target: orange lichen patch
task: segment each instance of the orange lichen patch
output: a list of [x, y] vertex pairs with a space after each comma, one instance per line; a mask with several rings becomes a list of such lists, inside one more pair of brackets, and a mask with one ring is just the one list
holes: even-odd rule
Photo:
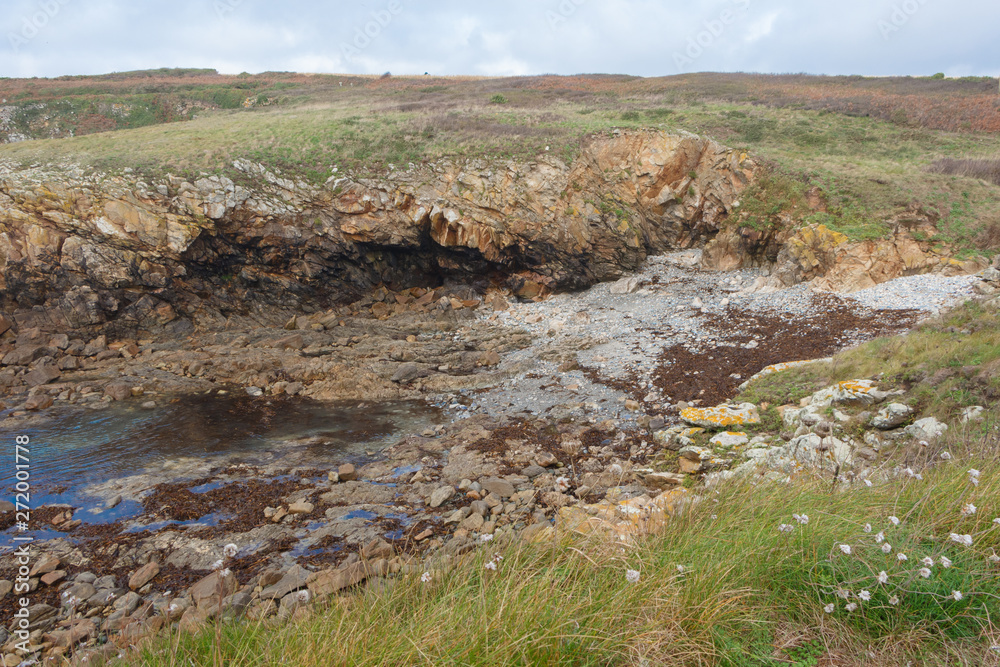
[[754, 424], [760, 423], [760, 419], [756, 406], [749, 403], [745, 403], [738, 406], [724, 405], [708, 408], [686, 408], [680, 412], [680, 416], [685, 422], [708, 429], [717, 430], [727, 427]]
[[705, 429], [700, 427], [693, 427], [684, 429], [680, 432], [680, 436], [689, 438], [694, 436], [705, 432]]

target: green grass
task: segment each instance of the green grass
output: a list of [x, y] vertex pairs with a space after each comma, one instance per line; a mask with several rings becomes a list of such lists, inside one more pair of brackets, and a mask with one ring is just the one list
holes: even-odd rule
[[[995, 567], [985, 557], [1000, 547], [1000, 529], [989, 522], [1000, 510], [1000, 476], [995, 461], [954, 461], [927, 471], [924, 481], [898, 480], [832, 491], [829, 479], [800, 479], [790, 484], [726, 484], [667, 523], [662, 531], [624, 547], [601, 539], [570, 539], [545, 546], [514, 544], [498, 549], [504, 557], [496, 573], [483, 567], [497, 550], [486, 546], [451, 571], [436, 571], [430, 584], [420, 583], [419, 571], [332, 601], [325, 607], [292, 624], [244, 623], [221, 626], [221, 665], [607, 665], [672, 664], [748, 666], [814, 663], [821, 657], [839, 665], [983, 664], [1000, 633]], [[133, 662], [151, 667], [214, 664], [215, 628], [199, 634], [163, 638], [146, 647]], [[873, 600], [852, 614], [840, 599], [836, 613], [822, 611], [840, 585], [875, 591]], [[920, 557], [946, 555], [955, 562], [949, 571], [938, 567], [933, 579], [912, 581]], [[867, 523], [885, 532], [895, 551], [886, 557], [862, 527]], [[970, 550], [947, 541], [950, 532], [975, 534], [977, 543]], [[809, 523], [784, 534], [777, 526], [794, 523], [792, 512], [809, 515]], [[982, 484], [973, 489], [964, 470], [974, 465], [982, 470]], [[982, 509], [975, 518], [962, 517], [958, 509], [971, 499]], [[880, 568], [892, 575], [888, 587], [873, 582]], [[626, 583], [627, 568], [642, 572], [638, 584]], [[887, 603], [900, 586], [906, 590], [898, 607]], [[912, 561], [903, 566], [894, 560], [896, 551], [908, 552]], [[960, 602], [947, 598], [953, 589], [972, 594]], [[839, 551], [841, 542], [854, 546], [850, 558]], [[903, 519], [899, 528], [888, 523], [890, 514]]]

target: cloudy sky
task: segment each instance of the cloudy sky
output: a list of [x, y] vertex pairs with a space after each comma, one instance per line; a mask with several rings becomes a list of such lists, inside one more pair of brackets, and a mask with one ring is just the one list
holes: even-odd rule
[[550, 73], [620, 73], [653, 76], [699, 71], [805, 72], [823, 74], [1000, 75], [1000, 1], [987, 0], [513, 0], [471, 2], [466, 0], [157, 0], [2, 0], [0, 75], [18, 77], [101, 73], [161, 67], [212, 67], [226, 74], [272, 70], [349, 73], [516, 75]]

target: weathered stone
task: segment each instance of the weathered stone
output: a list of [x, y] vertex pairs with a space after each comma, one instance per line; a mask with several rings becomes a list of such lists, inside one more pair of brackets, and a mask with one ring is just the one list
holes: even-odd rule
[[260, 594], [260, 599], [274, 599], [281, 598], [291, 592], [304, 587], [311, 574], [308, 570], [306, 570], [299, 565], [295, 565], [284, 573], [281, 579], [276, 583], [265, 588]]
[[877, 414], [871, 419], [871, 425], [876, 428], [886, 430], [895, 428], [903, 424], [910, 416], [913, 412], [912, 408], [900, 403], [890, 403], [879, 410]]
[[905, 432], [915, 438], [927, 440], [931, 440], [939, 438], [947, 431], [948, 426], [933, 417], [930, 417], [918, 420], [904, 429]]
[[432, 492], [429, 498], [429, 506], [432, 508], [438, 508], [452, 497], [455, 493], [454, 487], [450, 486], [443, 486]]
[[494, 493], [502, 498], [508, 498], [516, 493], [513, 485], [508, 481], [493, 477], [479, 481], [483, 489], [490, 493]]
[[746, 433], [726, 431], [713, 436], [709, 441], [710, 444], [722, 447], [731, 447], [743, 445], [749, 443], [749, 438]]
[[304, 500], [302, 500], [290, 504], [287, 511], [291, 514], [310, 514], [315, 508], [313, 504]]
[[25, 383], [30, 387], [40, 386], [52, 382], [60, 377], [61, 373], [55, 365], [51, 364], [44, 364], [27, 373], [24, 377]]
[[645, 486], [657, 490], [661, 490], [677, 486], [682, 485], [684, 481], [683, 475], [666, 472], [653, 472], [645, 475], [643, 478]]
[[24, 404], [24, 409], [30, 411], [38, 411], [52, 406], [54, 402], [53, 398], [47, 394], [36, 394], [28, 397]]
[[160, 571], [160, 566], [154, 561], [150, 561], [131, 575], [128, 582], [128, 587], [132, 590], [137, 590], [141, 588], [151, 581]]
[[756, 406], [750, 403], [745, 403], [737, 406], [729, 405], [722, 405], [712, 408], [688, 408], [681, 410], [680, 415], [685, 422], [708, 429], [718, 430], [730, 426], [751, 425], [760, 423], [760, 418]]
[[234, 575], [227, 571], [215, 571], [195, 583], [188, 592], [196, 607], [201, 608], [218, 606], [224, 598], [235, 591], [238, 584]]
[[315, 596], [329, 595], [359, 583], [369, 576], [367, 566], [360, 561], [335, 570], [326, 570], [313, 574], [308, 581], [308, 590]]
[[338, 476], [340, 481], [343, 482], [355, 481], [357, 478], [357, 473], [354, 464], [344, 464], [338, 467]]

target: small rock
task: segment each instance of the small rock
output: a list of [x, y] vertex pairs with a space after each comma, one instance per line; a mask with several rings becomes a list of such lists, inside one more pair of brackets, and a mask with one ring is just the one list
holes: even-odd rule
[[316, 508], [313, 504], [305, 500], [301, 500], [290, 504], [288, 510], [290, 514], [310, 514]]
[[870, 422], [873, 427], [883, 430], [889, 430], [897, 427], [903, 424], [910, 416], [913, 412], [913, 409], [903, 404], [897, 403], [890, 403], [879, 410]]
[[511, 483], [501, 479], [493, 477], [481, 481], [482, 488], [491, 493], [494, 493], [502, 498], [508, 498], [515, 494], [515, 489]]
[[30, 411], [36, 411], [45, 409], [51, 407], [54, 402], [53, 398], [47, 394], [36, 394], [29, 397], [24, 404], [24, 409]]
[[357, 473], [354, 464], [344, 464], [338, 467], [338, 474], [340, 481], [346, 482], [351, 481], [355, 481], [357, 478]]
[[963, 409], [960, 418], [961, 423], [965, 424], [965, 423], [982, 421], [982, 415], [986, 409], [982, 406], [971, 406]]
[[432, 508], [437, 508], [449, 500], [455, 493], [454, 487], [450, 486], [444, 486], [437, 489], [430, 495], [429, 502], [429, 506]]

